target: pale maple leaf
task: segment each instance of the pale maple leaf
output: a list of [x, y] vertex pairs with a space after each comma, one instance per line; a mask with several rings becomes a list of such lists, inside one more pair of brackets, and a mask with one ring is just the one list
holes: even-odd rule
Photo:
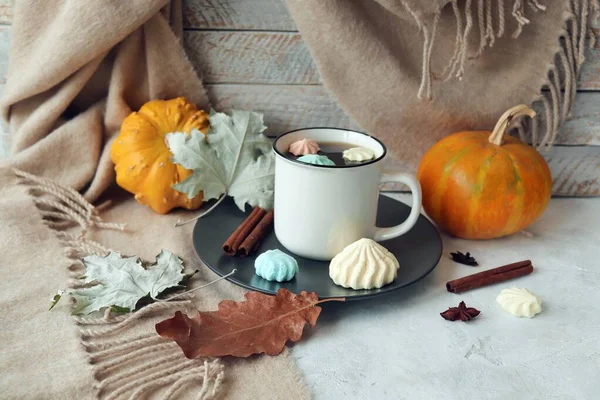
[[138, 301], [147, 296], [156, 300], [159, 294], [169, 288], [177, 286], [185, 279], [182, 260], [177, 256], [163, 249], [153, 264], [144, 267], [139, 257], [123, 257], [117, 252], [112, 251], [104, 257], [93, 255], [87, 256], [82, 260], [86, 268], [85, 276], [81, 278], [83, 284], [96, 284], [92, 286], [68, 291], [76, 300], [76, 305], [73, 311], [74, 314], [88, 314], [109, 307], [125, 312], [134, 310]]
[[218, 199], [225, 195], [231, 196], [239, 208], [243, 211], [246, 205], [268, 209], [272, 208], [273, 204], [275, 157], [269, 140], [261, 133], [266, 129], [262, 114], [240, 110], [232, 110], [231, 115], [210, 111], [210, 128], [206, 136], [196, 130], [192, 130], [190, 135], [180, 132], [167, 134], [167, 143], [173, 155], [172, 161], [188, 169], [193, 170], [193, 174], [172, 187], [192, 198], [202, 192], [205, 200]]

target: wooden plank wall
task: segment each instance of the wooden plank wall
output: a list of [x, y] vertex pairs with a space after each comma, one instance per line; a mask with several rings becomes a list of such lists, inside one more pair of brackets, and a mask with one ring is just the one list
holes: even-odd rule
[[[209, 95], [215, 108], [245, 108], [264, 112], [269, 134], [274, 135], [303, 126], [330, 126], [358, 128], [357, 124], [343, 112], [322, 86], [317, 69], [288, 11], [284, 0], [184, 0], [184, 45], [193, 63], [206, 84]], [[557, 146], [544, 155], [552, 169], [554, 180], [554, 194], [560, 196], [589, 196], [600, 195], [600, 40], [594, 49], [589, 49], [586, 63], [580, 78], [579, 89], [571, 120], [566, 123], [557, 139]], [[0, 54], [5, 51], [4, 39], [9, 36], [11, 16], [10, 0], [0, 0], [0, 24], [8, 25], [0, 28]], [[0, 61], [0, 84], [6, 71], [2, 56]]]

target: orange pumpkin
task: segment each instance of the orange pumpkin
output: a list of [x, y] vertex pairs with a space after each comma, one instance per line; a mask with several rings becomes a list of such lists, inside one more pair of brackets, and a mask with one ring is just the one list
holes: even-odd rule
[[174, 190], [172, 186], [189, 176], [192, 172], [179, 165], [173, 164], [171, 160], [171, 153], [165, 141], [166, 134], [173, 132], [184, 132], [189, 134], [193, 128], [205, 132], [209, 125], [208, 115], [181, 96], [171, 100], [155, 100], [145, 103], [138, 112], [133, 112], [123, 120], [120, 132], [111, 146], [111, 158], [115, 166], [117, 184], [135, 195], [135, 199], [141, 204], [145, 204], [158, 213], [164, 214], [177, 206], [192, 210], [198, 208], [203, 202], [202, 193], [190, 200], [186, 194]]
[[515, 138], [504, 134], [511, 120], [523, 116], [535, 117], [535, 112], [525, 105], [519, 105], [510, 109], [500, 118], [493, 131], [465, 131], [455, 133], [439, 141], [424, 156], [418, 169], [418, 178], [422, 187], [424, 210], [439, 226], [454, 236], [469, 239], [485, 239], [501, 237], [520, 231], [535, 221], [547, 207], [551, 195], [552, 183], [550, 171], [545, 161], [535, 149]]

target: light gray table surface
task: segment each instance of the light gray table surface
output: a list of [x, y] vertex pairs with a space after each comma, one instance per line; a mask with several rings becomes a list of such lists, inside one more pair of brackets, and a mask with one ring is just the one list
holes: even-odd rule
[[[503, 399], [586, 400], [600, 399], [600, 199], [571, 199], [553, 199], [543, 217], [525, 232], [501, 239], [485, 241], [466, 241], [443, 235], [444, 255], [436, 269], [423, 280], [395, 293], [370, 300], [338, 304], [325, 303], [317, 327], [307, 332], [303, 340], [294, 345], [292, 352], [317, 399], [387, 399], [428, 400]], [[524, 259], [531, 259], [535, 268], [532, 275], [456, 295], [445, 291], [445, 281]], [[528, 288], [543, 299], [543, 312], [532, 319], [517, 318], [501, 309], [495, 300], [501, 289], [514, 286]], [[481, 311], [481, 315], [469, 323], [445, 321], [439, 314], [450, 306], [455, 306], [462, 300]], [[470, 251], [481, 264], [476, 268], [455, 263], [448, 258], [448, 253], [455, 250]], [[407, 203], [409, 195], [393, 195]]]

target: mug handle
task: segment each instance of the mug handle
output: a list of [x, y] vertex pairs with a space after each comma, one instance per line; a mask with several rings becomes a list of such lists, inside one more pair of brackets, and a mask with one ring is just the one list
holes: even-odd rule
[[384, 228], [376, 227], [375, 229], [374, 240], [379, 242], [397, 237], [409, 231], [416, 223], [419, 217], [421, 209], [421, 202], [422, 198], [420, 185], [415, 176], [407, 173], [396, 173], [394, 174], [382, 174], [380, 183], [395, 182], [403, 183], [408, 186], [412, 194], [412, 202], [411, 211], [407, 219], [401, 224], [391, 227]]

